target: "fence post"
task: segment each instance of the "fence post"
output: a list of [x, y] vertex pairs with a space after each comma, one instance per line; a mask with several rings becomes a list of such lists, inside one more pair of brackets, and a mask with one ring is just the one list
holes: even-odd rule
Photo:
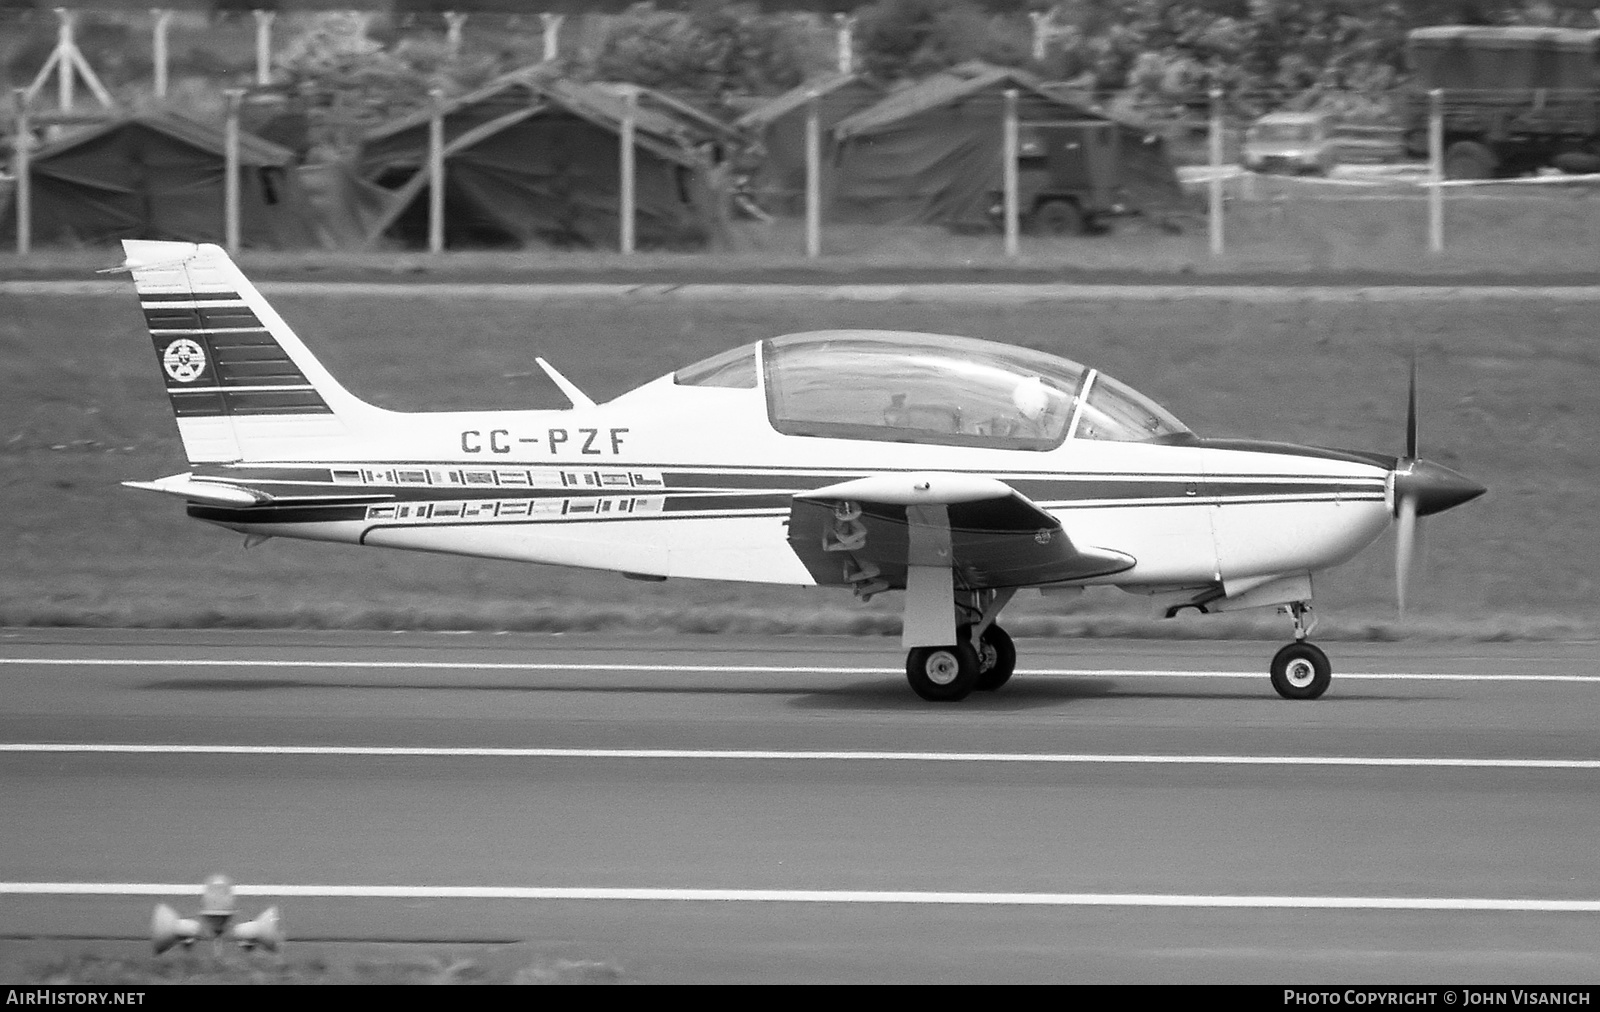
[[856, 22], [856, 14], [834, 13], [837, 72], [842, 75], [849, 75], [853, 73], [854, 58], [853, 53], [853, 32]]
[[275, 17], [275, 12], [268, 10], [254, 10], [253, 14], [256, 22], [256, 68], [255, 83], [259, 86], [265, 86], [270, 83], [271, 59], [271, 26]]
[[1029, 11], [1029, 17], [1032, 22], [1032, 48], [1031, 55], [1035, 63], [1042, 63], [1047, 55], [1047, 40], [1054, 31], [1053, 17], [1055, 8], [1043, 11]]
[[77, 12], [64, 8], [55, 8], [59, 19], [57, 48], [60, 55], [58, 69], [58, 107], [63, 112], [68, 112], [72, 109], [74, 97], [74, 66], [70, 56], [76, 49], [74, 30]]
[[1213, 256], [1221, 256], [1224, 250], [1223, 193], [1223, 134], [1222, 93], [1220, 89], [1211, 89], [1210, 94], [1210, 128], [1209, 143], [1210, 153], [1209, 214], [1210, 251]]
[[154, 93], [156, 98], [163, 99], [167, 96], [169, 74], [168, 29], [173, 14], [170, 10], [151, 8], [153, 20], [152, 58], [154, 77]]
[[444, 158], [444, 106], [442, 89], [436, 88], [430, 90], [431, 112], [429, 127], [428, 171], [429, 176], [428, 247], [430, 253], [435, 254], [442, 252], [444, 248], [445, 169]]
[[462, 42], [463, 28], [468, 14], [450, 11], [443, 14], [446, 25], [446, 42], [449, 58], [453, 60], [459, 58]]
[[1004, 111], [1002, 157], [1002, 172], [1004, 227], [1004, 249], [1006, 257], [1016, 257], [1019, 253], [1019, 235], [1020, 229], [1019, 208], [1018, 147], [1018, 89], [1011, 88], [1004, 91]]
[[638, 97], [636, 89], [631, 85], [626, 85], [624, 93], [624, 109], [620, 135], [620, 249], [623, 254], [634, 254], [636, 241], [635, 228], [635, 126]]
[[31, 251], [31, 172], [30, 163], [32, 135], [29, 121], [27, 91], [23, 88], [14, 88], [12, 93], [14, 114], [14, 127], [12, 168], [15, 181], [16, 230], [16, 250], [19, 255], [28, 255]]
[[806, 125], [805, 174], [806, 254], [808, 258], [820, 257], [821, 221], [820, 152], [821, 148], [820, 93], [814, 88], [808, 95]]
[[227, 107], [224, 145], [225, 149], [224, 236], [225, 249], [232, 255], [237, 254], [240, 247], [240, 109], [243, 93], [241, 89], [228, 89], [226, 93]]
[[1444, 247], [1443, 230], [1443, 189], [1442, 184], [1444, 175], [1443, 152], [1443, 91], [1437, 88], [1430, 90], [1429, 146], [1429, 251], [1435, 254], [1442, 253]]
[[564, 14], [540, 13], [543, 30], [543, 54], [542, 58], [544, 62], [552, 62], [558, 58], [559, 49], [558, 45], [559, 31], [564, 19]]

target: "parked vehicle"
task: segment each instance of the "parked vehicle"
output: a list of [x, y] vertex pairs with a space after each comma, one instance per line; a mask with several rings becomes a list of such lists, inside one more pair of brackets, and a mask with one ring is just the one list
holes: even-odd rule
[[1330, 121], [1325, 114], [1304, 112], [1275, 112], [1261, 117], [1245, 133], [1241, 156], [1244, 166], [1251, 171], [1328, 175], [1339, 161], [1339, 145], [1332, 135]]
[[[1160, 215], [1183, 207], [1184, 198], [1160, 137], [1130, 123], [1086, 120], [1024, 124], [1018, 128], [1018, 182], [1019, 212], [1023, 230], [1040, 235], [1100, 234], [1108, 229], [1111, 218], [1137, 214]], [[991, 217], [997, 225], [1004, 214], [1003, 193], [991, 190]]]
[[1432, 26], [1413, 30], [1408, 36], [1407, 55], [1414, 76], [1405, 101], [1405, 148], [1411, 157], [1427, 158], [1432, 89], [1441, 90], [1444, 139], [1444, 174], [1450, 179], [1478, 179], [1515, 176], [1551, 167], [1573, 172], [1600, 171], [1600, 31], [1536, 27]]

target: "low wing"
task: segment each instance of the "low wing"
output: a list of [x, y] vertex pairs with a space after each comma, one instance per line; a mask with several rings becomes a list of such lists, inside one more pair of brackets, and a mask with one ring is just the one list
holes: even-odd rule
[[864, 594], [905, 587], [907, 566], [950, 567], [957, 587], [972, 590], [1043, 585], [1116, 573], [1134, 566], [1135, 560], [1122, 552], [1075, 545], [1055, 517], [1000, 480], [967, 474], [930, 472], [883, 474], [845, 482], [795, 496], [791, 506], [788, 538], [792, 548], [819, 584], [853, 585]]

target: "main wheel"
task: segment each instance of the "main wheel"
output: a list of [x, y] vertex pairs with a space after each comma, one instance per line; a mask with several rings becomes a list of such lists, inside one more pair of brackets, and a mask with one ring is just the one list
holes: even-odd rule
[[[975, 688], [981, 691], [992, 691], [998, 689], [1008, 681], [1014, 671], [1016, 659], [1016, 651], [1010, 636], [999, 625], [991, 624], [982, 634], [977, 650], [979, 673]], [[959, 640], [970, 643], [970, 625], [958, 626], [957, 635]]]
[[1449, 180], [1477, 180], [1493, 178], [1498, 167], [1498, 160], [1490, 148], [1479, 142], [1462, 140], [1450, 144], [1443, 154], [1444, 175]]
[[1274, 688], [1284, 698], [1302, 700], [1316, 699], [1325, 692], [1331, 681], [1331, 666], [1327, 655], [1319, 648], [1308, 642], [1300, 641], [1285, 646], [1277, 652], [1271, 663], [1271, 681]]
[[913, 690], [923, 699], [937, 702], [958, 701], [969, 695], [976, 685], [980, 676], [980, 662], [969, 640], [950, 646], [920, 647], [909, 650], [906, 667], [908, 682]]
[[1056, 236], [1081, 235], [1087, 232], [1085, 219], [1076, 204], [1068, 200], [1054, 199], [1041, 204], [1032, 215], [1032, 230], [1041, 235]]

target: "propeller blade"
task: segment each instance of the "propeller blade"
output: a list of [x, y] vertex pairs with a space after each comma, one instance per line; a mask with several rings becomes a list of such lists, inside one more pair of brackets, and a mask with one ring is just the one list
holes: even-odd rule
[[1412, 572], [1417, 539], [1418, 520], [1417, 515], [1417, 498], [1411, 494], [1400, 499], [1398, 513], [1396, 547], [1396, 597], [1399, 616], [1403, 619], [1406, 613], [1407, 593]]
[[1407, 416], [1406, 427], [1406, 458], [1411, 459], [1417, 458], [1417, 368], [1415, 351], [1413, 350], [1410, 360]]

